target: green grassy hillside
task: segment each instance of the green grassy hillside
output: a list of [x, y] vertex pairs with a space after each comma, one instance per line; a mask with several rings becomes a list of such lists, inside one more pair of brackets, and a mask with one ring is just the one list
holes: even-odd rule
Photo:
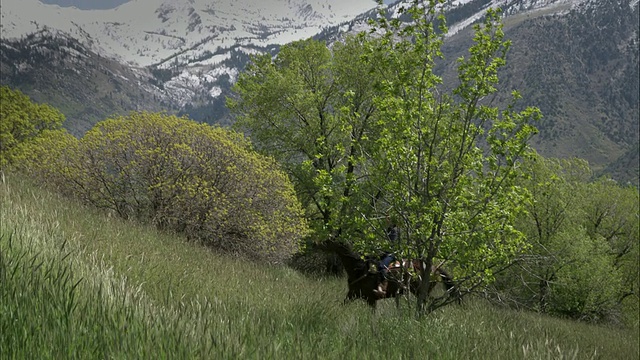
[[603, 327], [490, 307], [479, 299], [467, 299], [463, 305], [446, 308], [420, 320], [415, 319], [407, 302], [398, 311], [391, 300], [372, 313], [362, 301], [343, 306], [342, 301], [347, 289], [344, 278], [311, 279], [285, 267], [270, 267], [222, 255], [185, 241], [178, 237], [134, 224], [82, 206], [33, 185], [25, 178], [9, 174], [2, 177], [0, 194], [0, 357], [11, 359], [34, 358], [160, 358], [257, 359], [272, 358], [295, 359], [429, 358], [440, 359], [526, 359], [555, 358], [586, 359], [637, 359], [639, 354], [638, 330]]

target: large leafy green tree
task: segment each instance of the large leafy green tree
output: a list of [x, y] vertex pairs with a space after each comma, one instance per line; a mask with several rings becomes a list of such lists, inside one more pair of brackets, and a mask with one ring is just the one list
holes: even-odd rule
[[[514, 256], [526, 246], [522, 233], [514, 228], [513, 221], [527, 200], [526, 191], [514, 183], [518, 175], [519, 160], [530, 152], [527, 142], [536, 130], [530, 123], [539, 116], [537, 109], [514, 110], [513, 104], [502, 110], [490, 104], [498, 83], [497, 71], [504, 63], [509, 43], [504, 41], [498, 13], [490, 9], [483, 24], [476, 26], [475, 37], [468, 58], [458, 60], [459, 82], [452, 92], [433, 71], [447, 32], [443, 18], [437, 14], [441, 1], [413, 1], [410, 7], [401, 11], [400, 16], [413, 18], [410, 24], [380, 16], [372, 35], [362, 34], [335, 45], [332, 51], [322, 44], [309, 40], [286, 46], [275, 60], [267, 55], [256, 58], [236, 86], [237, 97], [228, 102], [241, 127], [249, 132], [261, 149], [284, 161], [311, 216], [317, 219], [315, 229], [329, 236], [339, 236], [365, 251], [375, 251], [386, 246], [385, 229], [389, 218], [399, 223], [402, 243], [394, 249], [397, 255], [419, 259], [425, 264], [417, 301], [420, 312], [429, 311], [453, 301], [450, 297], [430, 298], [431, 265], [455, 268], [457, 285], [471, 289], [490, 281], [494, 272], [506, 267]], [[513, 91], [513, 103], [520, 95]]]
[[351, 199], [357, 184], [358, 168], [371, 139], [371, 128], [375, 118], [371, 72], [371, 64], [363, 60], [363, 38], [350, 37], [343, 43], [336, 43], [331, 51], [324, 43], [312, 39], [295, 42], [284, 46], [274, 60], [269, 54], [254, 58], [235, 86], [236, 96], [228, 100], [228, 106], [235, 115], [237, 128], [249, 132], [258, 149], [276, 158], [285, 168], [294, 182], [296, 189], [318, 238], [336, 237], [344, 230], [346, 215], [351, 212]]
[[54, 108], [46, 104], [38, 104], [31, 101], [30, 98], [18, 90], [13, 90], [5, 85], [0, 88], [0, 167], [3, 167], [9, 163], [14, 163], [13, 153], [17, 146], [35, 138], [43, 132], [47, 130], [61, 130], [64, 119], [64, 115]]
[[638, 310], [640, 302], [640, 264], [638, 263], [640, 242], [640, 194], [637, 188], [632, 186], [621, 186], [611, 179], [603, 178], [589, 184], [584, 194], [585, 204], [581, 209], [585, 213], [582, 223], [588, 236], [599, 243], [604, 250], [607, 257], [607, 262], [613, 269], [606, 281], [618, 286], [607, 301], [602, 301], [587, 309], [597, 316], [608, 315], [611, 309], [624, 312], [628, 320], [633, 321], [637, 324], [639, 314]]
[[369, 244], [380, 242], [381, 214], [391, 214], [403, 231], [396, 253], [404, 257], [420, 259], [424, 265], [417, 299], [419, 312], [429, 311], [453, 301], [450, 296], [430, 297], [430, 272], [432, 266], [454, 268], [457, 286], [469, 290], [492, 281], [494, 273], [506, 268], [515, 256], [526, 247], [523, 234], [514, 227], [515, 217], [522, 211], [527, 200], [527, 192], [513, 181], [519, 176], [519, 161], [531, 152], [527, 142], [536, 131], [531, 124], [540, 115], [536, 108], [514, 111], [519, 94], [513, 91], [511, 104], [502, 110], [490, 103], [497, 91], [499, 68], [504, 65], [509, 42], [504, 39], [498, 11], [489, 9], [482, 24], [475, 25], [474, 42], [467, 57], [458, 59], [458, 84], [449, 92], [440, 77], [433, 72], [436, 62], [442, 55], [440, 49], [447, 31], [443, 17], [438, 12], [440, 1], [415, 1], [403, 14], [414, 19], [410, 25], [379, 17], [376, 30], [382, 31], [382, 39], [371, 46], [370, 59], [378, 64], [380, 93], [374, 102], [379, 113], [378, 121], [379, 135], [367, 170], [372, 210], [372, 218], [361, 217], [361, 228], [373, 230], [365, 241]]
[[521, 305], [528, 306], [543, 312], [554, 311], [557, 307], [552, 300], [552, 292], [558, 288], [556, 284], [566, 282], [562, 276], [568, 274], [567, 270], [578, 271], [576, 264], [587, 261], [585, 252], [591, 246], [583, 240], [587, 238], [577, 210], [582, 206], [583, 186], [589, 179], [591, 173], [586, 161], [578, 159], [558, 160], [538, 156], [525, 164], [525, 171], [530, 175], [522, 183], [532, 194], [532, 201], [528, 206], [528, 213], [518, 223], [532, 246], [515, 269], [515, 273], [523, 273], [512, 277], [524, 281], [512, 287], [512, 294], [520, 293], [515, 300]]
[[638, 239], [638, 221], [639, 194], [637, 188], [630, 186], [621, 186], [611, 179], [603, 178], [591, 184], [586, 195], [587, 203], [584, 209], [586, 213], [585, 226], [591, 236], [600, 237], [610, 245], [617, 262], [621, 263], [633, 260], [632, 251], [637, 251]]

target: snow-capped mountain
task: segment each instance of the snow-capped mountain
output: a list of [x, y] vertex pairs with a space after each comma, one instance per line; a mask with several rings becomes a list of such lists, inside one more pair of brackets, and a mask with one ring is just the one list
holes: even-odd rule
[[[323, 31], [342, 32], [347, 29], [363, 30], [367, 28], [366, 20], [375, 15], [376, 2], [371, 0], [267, 0], [259, 2], [254, 0], [133, 0], [111, 10], [82, 10], [43, 4], [37, 0], [3, 0], [1, 6], [1, 39], [13, 39], [41, 31], [51, 34], [62, 33], [77, 40], [99, 55], [133, 66], [155, 69], [157, 74], [162, 74], [162, 90], [182, 107], [195, 103], [220, 102], [220, 97], [235, 79], [250, 54], [277, 50], [278, 46], [300, 39], [311, 37]], [[451, 22], [451, 35], [478, 20], [489, 6], [502, 6], [508, 14], [543, 8], [556, 8], [560, 10], [585, 0], [452, 0], [445, 4], [448, 14], [463, 14]], [[393, 14], [408, 1], [404, 0], [392, 4], [389, 13]]]
[[[82, 10], [43, 4], [37, 0], [2, 0], [2, 38], [13, 38], [32, 33], [45, 27], [62, 31], [88, 44], [102, 55], [112, 56], [132, 65], [141, 66], [159, 65], [171, 61], [198, 57], [207, 52], [213, 52], [236, 45], [263, 46], [270, 44], [284, 44], [295, 40], [312, 36], [324, 28], [352, 20], [355, 16], [377, 6], [374, 0], [269, 0], [265, 1], [243, 0], [133, 0], [111, 10]], [[208, 59], [207, 63], [219, 62], [221, 57]]]
[[37, 0], [3, 0], [1, 7], [1, 39], [13, 39], [44, 30], [48, 33], [63, 33], [78, 40], [96, 53], [135, 67], [146, 67], [158, 70], [166, 70], [162, 86], [169, 96], [183, 106], [196, 101], [204, 102], [220, 97], [227, 82], [233, 82], [238, 73], [238, 58], [247, 59], [249, 54], [271, 50], [280, 45], [312, 36], [326, 28], [350, 21], [359, 14], [376, 7], [375, 0], [268, 0], [259, 2], [252, 0], [133, 0], [111, 10], [82, 10], [42, 4]]
[[[442, 9], [447, 16], [448, 34], [450, 36], [454, 35], [459, 31], [468, 27], [482, 18], [488, 8], [498, 8], [502, 9], [504, 17], [519, 14], [524, 14], [544, 11], [546, 15], [565, 13], [571, 9], [575, 8], [586, 2], [592, 2], [597, 3], [597, 0], [450, 0], [442, 4]], [[333, 33], [356, 32], [367, 29], [367, 20], [377, 15], [375, 11], [370, 11], [360, 15], [351, 22], [347, 24], [343, 24], [339, 29], [330, 29]], [[391, 3], [388, 7], [387, 13], [389, 17], [397, 17], [400, 13], [400, 8], [406, 8], [411, 5], [412, 0], [399, 0]], [[638, 0], [631, 0], [631, 8], [638, 4]]]
[[[162, 109], [189, 115], [192, 119], [212, 123], [229, 121], [224, 98], [249, 59], [249, 54], [270, 52], [275, 55], [280, 45], [312, 36], [330, 43], [352, 33], [368, 30], [368, 19], [378, 16], [374, 0], [207, 0], [133, 0], [112, 10], [81, 10], [41, 4], [38, 0], [2, 0], [0, 7], [0, 64], [3, 84], [30, 90], [30, 96], [65, 108], [77, 135], [111, 114], [140, 109]], [[626, 170], [619, 172], [637, 174], [638, 140], [638, 0], [449, 0], [443, 6], [449, 32], [443, 51], [447, 60], [465, 56], [470, 42], [469, 26], [480, 19], [489, 7], [501, 7], [505, 18], [505, 33], [513, 42], [501, 83], [505, 88], [522, 90], [525, 103], [540, 107], [544, 114], [536, 147], [543, 155], [564, 157], [570, 155], [582, 157], [599, 166]], [[388, 14], [395, 14], [411, 0], [401, 0], [390, 4]], [[636, 165], [626, 167], [628, 158]]]

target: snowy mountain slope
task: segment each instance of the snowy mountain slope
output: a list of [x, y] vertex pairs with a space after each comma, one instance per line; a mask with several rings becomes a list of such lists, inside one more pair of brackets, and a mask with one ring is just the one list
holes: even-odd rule
[[[367, 30], [367, 20], [377, 15], [374, 1], [296, 0], [270, 0], [266, 5], [247, 0], [232, 1], [210, 0], [136, 0], [112, 10], [83, 11], [43, 5], [36, 0], [1, 0], [2, 82], [29, 91], [29, 95], [50, 94], [52, 98], [39, 98], [64, 109], [65, 97], [71, 98], [79, 115], [67, 116], [83, 123], [77, 134], [114, 112], [157, 107], [186, 114], [197, 121], [220, 123], [231, 121], [225, 106], [225, 96], [253, 53], [277, 53], [279, 46], [290, 41], [312, 36], [330, 43], [352, 33]], [[535, 146], [544, 155], [560, 157], [577, 156], [586, 158], [597, 168], [620, 174], [619, 179], [638, 179], [638, 0], [450, 0], [445, 5], [445, 14], [450, 31], [444, 50], [447, 60], [464, 56], [471, 40], [469, 26], [480, 19], [488, 7], [501, 6], [505, 15], [505, 32], [513, 44], [501, 83], [506, 88], [522, 89], [523, 103], [539, 106], [544, 114]], [[50, 40], [62, 32], [79, 41], [72, 53], [85, 53], [84, 48], [111, 58], [118, 58], [134, 72], [130, 73], [103, 59], [96, 66], [94, 60], [80, 61], [66, 55], [49, 55], [68, 60], [38, 64], [43, 51], [50, 53], [69, 47]], [[28, 39], [24, 34], [46, 27], [45, 36]], [[403, 0], [391, 6], [392, 14], [407, 0]], [[92, 101], [74, 97], [90, 94]], [[129, 94], [130, 88], [137, 88], [137, 92]], [[442, 65], [450, 67], [450, 60]]]
[[[46, 27], [52, 33], [58, 31], [68, 34], [99, 54], [133, 66], [164, 70], [161, 88], [183, 107], [197, 103], [201, 104], [214, 103], [218, 106], [222, 104], [221, 99], [247, 61], [249, 54], [277, 51], [277, 46], [296, 40], [313, 36], [323, 31], [340, 33], [346, 30], [359, 31], [367, 28], [366, 20], [375, 14], [376, 2], [372, 0], [270, 0], [259, 2], [247, 0], [133, 0], [111, 10], [83, 10], [41, 4], [38, 0], [3, 0], [1, 6], [1, 34], [3, 39], [18, 38]], [[584, 0], [453, 0], [444, 4], [449, 14], [450, 33], [454, 34], [480, 18], [488, 6], [501, 6], [511, 13], [576, 3]], [[407, 0], [393, 4], [390, 13], [395, 13]]]
[[[452, 36], [481, 20], [488, 8], [498, 8], [502, 9], [504, 17], [519, 15], [547, 15], [562, 14], [585, 3], [598, 3], [598, 0], [448, 0], [443, 4], [442, 9], [446, 17], [448, 28], [448, 36]], [[351, 22], [325, 29], [316, 37], [331, 41], [335, 41], [346, 35], [368, 30], [368, 20], [377, 16], [377, 10], [371, 10], [358, 16]], [[400, 12], [400, 8], [409, 6], [412, 0], [400, 0], [391, 3], [387, 10], [387, 17], [397, 17]], [[639, 0], [631, 0], [631, 6], [633, 9]]]
[[154, 85], [154, 79], [148, 70], [143, 68], [134, 68], [94, 53], [75, 39], [60, 34], [43, 30], [20, 39], [8, 40], [3, 38], [0, 44], [0, 84], [19, 89], [28, 94], [34, 101], [48, 103], [61, 110], [67, 119], [64, 125], [73, 135], [80, 136], [93, 127], [95, 123], [115, 114], [125, 114], [133, 110], [162, 111], [172, 111], [177, 110], [173, 98]]
[[[275, 51], [278, 46], [296, 40], [311, 37], [326, 28], [350, 21], [359, 14], [376, 7], [375, 0], [267, 0], [259, 2], [252, 0], [133, 0], [114, 9], [104, 10], [82, 10], [42, 4], [37, 0], [1, 0], [0, 38], [8, 40], [18, 39], [28, 34], [44, 30], [48, 33], [72, 37], [97, 54], [132, 66], [152, 69], [158, 77], [159, 88], [179, 106], [184, 107], [194, 104], [213, 104], [223, 107], [224, 94], [248, 60], [249, 54]], [[212, 120], [211, 115], [205, 120]]]
[[282, 44], [311, 36], [326, 27], [349, 21], [359, 14], [375, 7], [375, 0], [269, 0], [258, 2], [251, 0], [133, 0], [114, 9], [106, 10], [82, 10], [42, 4], [37, 0], [3, 0], [1, 7], [2, 38], [17, 38], [45, 27], [62, 31], [90, 46], [101, 55], [113, 57], [132, 65], [141, 66], [160, 65], [177, 57], [197, 57], [207, 52], [213, 52], [239, 44], [264, 46], [268, 44]]

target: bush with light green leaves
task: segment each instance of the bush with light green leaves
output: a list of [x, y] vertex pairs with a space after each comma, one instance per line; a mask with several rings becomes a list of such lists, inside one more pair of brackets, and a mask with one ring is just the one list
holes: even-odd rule
[[[112, 211], [123, 218], [152, 223], [162, 229], [183, 233], [191, 239], [222, 250], [238, 253], [257, 259], [281, 262], [297, 251], [299, 242], [308, 229], [291, 183], [274, 161], [253, 151], [244, 136], [235, 132], [164, 114], [142, 112], [101, 121], [81, 139], [76, 146], [67, 146], [52, 159], [38, 162], [33, 156], [32, 170], [55, 182], [63, 190], [94, 206]], [[29, 151], [46, 160], [45, 144]], [[51, 148], [56, 148], [60, 138], [50, 137]]]
[[0, 167], [3, 168], [10, 164], [14, 164], [19, 163], [19, 159], [16, 159], [16, 150], [21, 144], [31, 141], [49, 130], [61, 130], [64, 119], [64, 115], [54, 108], [46, 104], [39, 104], [35, 103], [27, 96], [18, 90], [14, 90], [6, 86], [1, 86], [0, 92]]

